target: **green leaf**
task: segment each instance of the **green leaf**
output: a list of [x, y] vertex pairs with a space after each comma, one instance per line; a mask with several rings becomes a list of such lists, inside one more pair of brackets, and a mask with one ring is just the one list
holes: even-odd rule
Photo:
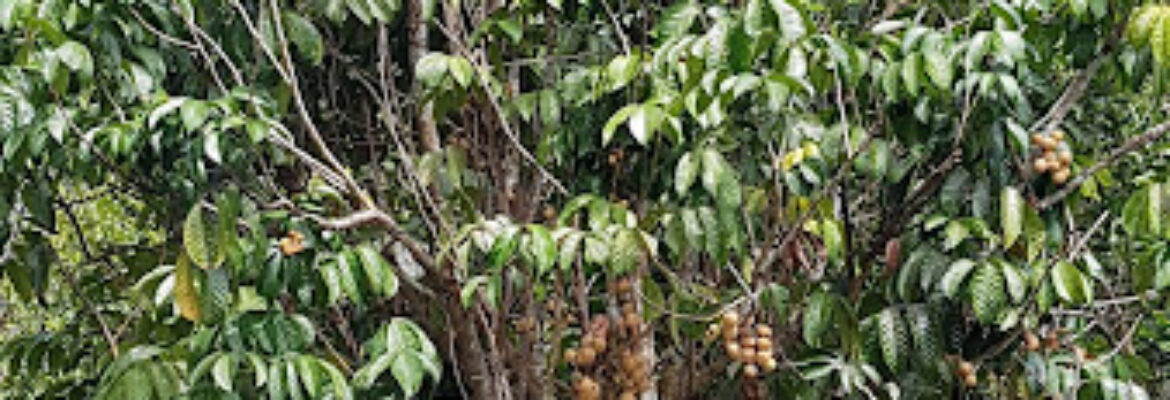
[[947, 224], [944, 235], [944, 249], [949, 251], [953, 249], [970, 236], [970, 231], [967, 225], [960, 220], [952, 220]]
[[807, 28], [801, 11], [794, 6], [787, 0], [771, 0], [772, 9], [776, 12], [779, 19], [779, 24], [785, 40], [790, 42], [795, 41], [803, 37], [807, 33]]
[[584, 232], [575, 230], [565, 235], [561, 240], [559, 252], [559, 265], [562, 270], [568, 270], [574, 265], [580, 252], [580, 247], [584, 236]]
[[472, 80], [475, 76], [473, 67], [469, 61], [465, 58], [460, 56], [450, 56], [446, 58], [447, 64], [447, 68], [451, 75], [461, 87], [468, 88], [472, 82]]
[[605, 76], [609, 83], [609, 91], [617, 90], [625, 86], [637, 76], [641, 66], [640, 57], [636, 55], [623, 55], [614, 56], [607, 65], [605, 71]]
[[67, 41], [56, 48], [56, 56], [67, 66], [72, 70], [81, 73], [83, 77], [88, 77], [92, 76], [94, 71], [93, 58], [88, 49], [81, 43], [74, 41]]
[[523, 38], [523, 30], [520, 24], [516, 20], [506, 18], [497, 21], [496, 26], [510, 39], [513, 44], [519, 44]]
[[900, 314], [895, 308], [886, 308], [879, 314], [878, 323], [882, 356], [890, 370], [897, 374], [905, 369], [910, 355], [910, 336]]
[[1003, 230], [1004, 248], [1010, 248], [1020, 236], [1023, 230], [1024, 208], [1025, 206], [1022, 197], [1019, 192], [1015, 187], [1008, 186], [1003, 189], [1000, 196], [1000, 222]]
[[415, 77], [426, 87], [436, 87], [447, 73], [450, 64], [447, 60], [449, 57], [441, 53], [432, 52], [423, 56], [417, 63], [415, 67]]
[[996, 267], [989, 262], [982, 262], [976, 270], [969, 287], [971, 296], [972, 308], [977, 319], [984, 324], [993, 324], [1006, 302], [1004, 282], [1001, 268]]
[[1082, 304], [1088, 301], [1089, 297], [1085, 279], [1080, 270], [1076, 268], [1073, 264], [1066, 261], [1060, 261], [1052, 268], [1052, 284], [1058, 297], [1064, 302], [1072, 304]]
[[169, 99], [165, 102], [154, 109], [150, 114], [147, 120], [147, 127], [152, 129], [157, 125], [157, 121], [171, 113], [183, 105], [188, 99], [184, 97], [175, 97]]
[[820, 346], [825, 332], [828, 330], [834, 318], [834, 310], [832, 297], [824, 292], [817, 292], [808, 297], [807, 304], [803, 313], [803, 318], [802, 331], [805, 342], [812, 346]]
[[342, 290], [340, 273], [336, 262], [323, 262], [318, 267], [322, 280], [325, 285], [327, 300], [329, 305], [336, 305], [342, 296], [343, 290]]
[[680, 158], [676, 167], [674, 183], [675, 189], [679, 196], [685, 196], [690, 187], [692, 186], [698, 175], [700, 163], [695, 157], [693, 152], [687, 152]]
[[641, 240], [636, 230], [624, 228], [618, 231], [613, 240], [610, 247], [610, 262], [611, 272], [617, 275], [621, 275], [633, 270], [640, 265], [643, 256]]
[[1150, 38], [1151, 52], [1157, 64], [1163, 66], [1170, 65], [1170, 17], [1164, 16], [1159, 19], [1157, 24], [1153, 27], [1153, 31]]
[[460, 297], [462, 305], [466, 308], [470, 306], [473, 300], [479, 286], [488, 284], [488, 278], [485, 276], [479, 275], [468, 280], [460, 290]]
[[356, 306], [365, 304], [364, 297], [360, 288], [358, 274], [363, 273], [358, 270], [359, 266], [354, 264], [355, 260], [351, 251], [348, 250], [338, 253], [336, 258], [337, 264], [338, 275], [342, 290]]
[[1023, 301], [1026, 294], [1026, 284], [1024, 278], [1019, 270], [1012, 264], [1004, 260], [995, 261], [1001, 266], [1003, 275], [1006, 285], [1007, 290], [1013, 302], [1018, 303]]
[[365, 271], [365, 275], [371, 287], [378, 293], [383, 296], [392, 297], [397, 293], [399, 285], [398, 279], [392, 268], [382, 255], [368, 243], [367, 243], [357, 246], [357, 253]]
[[665, 113], [656, 105], [648, 104], [644, 104], [636, 108], [631, 114], [628, 121], [628, 127], [633, 138], [641, 145], [646, 146], [652, 138], [653, 134], [658, 130], [665, 118]]
[[602, 145], [605, 146], [611, 141], [617, 128], [619, 127], [627, 121], [635, 111], [641, 108], [641, 104], [631, 104], [620, 109], [611, 116], [603, 128], [602, 133]]
[[320, 33], [311, 21], [292, 11], [284, 11], [282, 17], [288, 39], [293, 43], [304, 58], [308, 60], [314, 65], [318, 65], [322, 61], [324, 53], [324, 46], [322, 37]]
[[515, 229], [504, 229], [496, 238], [488, 255], [488, 265], [493, 269], [497, 269], [503, 266], [507, 261], [511, 259], [519, 245]]
[[422, 362], [418, 354], [412, 351], [405, 351], [395, 358], [391, 367], [391, 371], [399, 386], [403, 391], [406, 398], [413, 398], [421, 387], [423, 376], [423, 367]]
[[219, 144], [219, 133], [217, 132], [209, 130], [204, 132], [203, 138], [204, 152], [209, 159], [217, 164], [222, 164], [222, 157]]
[[210, 108], [205, 101], [197, 100], [188, 100], [182, 102], [180, 110], [180, 116], [185, 128], [189, 131], [194, 131], [202, 127], [210, 112]]
[[206, 222], [203, 213], [202, 204], [196, 203], [189, 211], [184, 224], [183, 233], [183, 243], [187, 254], [195, 264], [204, 269], [216, 268], [222, 260], [222, 256], [217, 254], [213, 240], [215, 236]]
[[235, 364], [233, 355], [228, 354], [223, 354], [217, 359], [212, 368], [212, 376], [216, 386], [227, 392], [231, 392], [233, 387], [232, 382], [234, 374]]
[[541, 225], [531, 224], [528, 227], [529, 235], [529, 251], [534, 257], [535, 262], [538, 275], [543, 276], [556, 264], [557, 258], [557, 251], [556, 244], [547, 228]]

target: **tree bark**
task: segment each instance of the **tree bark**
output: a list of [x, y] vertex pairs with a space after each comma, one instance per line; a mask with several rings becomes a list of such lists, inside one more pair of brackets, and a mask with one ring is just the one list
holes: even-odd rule
[[[423, 7], [422, 0], [409, 0], [407, 5], [408, 55], [408, 59], [411, 72], [421, 58], [426, 54], [428, 47], [428, 28], [426, 23], [423, 19]], [[416, 104], [415, 127], [419, 135], [419, 142], [423, 152], [439, 151], [440, 142], [433, 110], [433, 103], [428, 101], [421, 104]], [[414, 81], [412, 85], [412, 99], [422, 99], [420, 82]]]

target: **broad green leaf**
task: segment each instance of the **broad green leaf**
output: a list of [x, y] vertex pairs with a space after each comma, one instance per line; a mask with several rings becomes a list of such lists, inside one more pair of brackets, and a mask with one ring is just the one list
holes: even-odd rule
[[910, 355], [910, 337], [905, 324], [899, 312], [894, 308], [886, 308], [879, 315], [878, 324], [880, 335], [880, 345], [886, 365], [895, 373], [899, 373], [905, 369]]
[[641, 241], [637, 232], [631, 229], [623, 228], [618, 231], [613, 240], [610, 247], [610, 265], [612, 273], [619, 275], [627, 273], [640, 265], [643, 254]]
[[425, 55], [418, 61], [415, 67], [415, 77], [427, 87], [436, 87], [446, 75], [450, 64], [447, 60], [449, 57], [441, 53], [433, 52]]
[[1004, 248], [1010, 248], [1020, 236], [1023, 230], [1024, 208], [1025, 207], [1022, 197], [1016, 188], [1010, 186], [1004, 188], [1000, 196], [1000, 222], [1003, 230]]
[[88, 77], [92, 76], [94, 71], [93, 58], [88, 49], [81, 43], [74, 41], [67, 41], [56, 48], [56, 56], [67, 66], [72, 70], [81, 73], [83, 77]]
[[488, 265], [493, 269], [498, 269], [511, 259], [519, 245], [516, 229], [506, 229], [497, 236], [488, 255]]
[[194, 263], [202, 269], [216, 268], [223, 259], [217, 252], [213, 240], [215, 236], [209, 228], [203, 215], [202, 204], [196, 203], [189, 211], [183, 227], [183, 243], [187, 254]]
[[974, 261], [967, 259], [961, 259], [952, 263], [945, 275], [943, 275], [940, 286], [946, 296], [952, 298], [956, 296], [970, 272], [978, 265]]
[[469, 61], [465, 58], [460, 56], [451, 56], [446, 58], [447, 64], [447, 68], [451, 75], [458, 84], [465, 88], [469, 87], [475, 75], [473, 67]]
[[421, 387], [423, 376], [423, 367], [422, 362], [418, 354], [413, 351], [404, 351], [396, 357], [391, 366], [391, 371], [399, 386], [403, 391], [406, 398], [413, 398]]
[[982, 324], [993, 324], [1006, 303], [1004, 281], [1001, 269], [989, 262], [982, 262], [975, 271], [969, 286], [972, 309], [975, 315]]
[[630, 104], [620, 109], [611, 116], [603, 128], [602, 133], [602, 145], [605, 146], [611, 141], [617, 128], [626, 122], [630, 118], [633, 113], [641, 108], [641, 104]]
[[663, 112], [657, 105], [648, 104], [644, 104], [631, 112], [628, 122], [628, 127], [633, 138], [640, 144], [644, 146], [648, 145], [654, 134], [659, 128], [664, 120], [665, 116]]
[[534, 257], [538, 274], [542, 276], [550, 270], [556, 264], [557, 258], [557, 251], [556, 244], [547, 228], [541, 225], [533, 224], [528, 225], [529, 237], [529, 251]]
[[823, 336], [829, 329], [835, 317], [835, 315], [832, 297], [825, 293], [819, 291], [808, 297], [807, 303], [803, 313], [803, 337], [806, 343], [812, 346], [820, 346], [822, 342]]
[[801, 39], [807, 33], [807, 28], [801, 11], [797, 8], [788, 0], [771, 0], [770, 2], [773, 10], [777, 13], [781, 30], [784, 40], [791, 42]]
[[212, 376], [216, 386], [227, 392], [230, 392], [234, 389], [232, 383], [234, 375], [235, 364], [233, 355], [228, 354], [223, 354], [216, 360], [212, 369]]
[[392, 297], [397, 293], [399, 284], [398, 279], [392, 268], [382, 255], [367, 242], [356, 247], [357, 253], [365, 271], [365, 275], [371, 287], [376, 292], [383, 296]]
[[947, 224], [944, 235], [944, 249], [949, 251], [953, 249], [969, 237], [971, 233], [967, 225], [960, 220], [952, 220]]
[[675, 170], [675, 177], [674, 179], [675, 189], [679, 196], [685, 196], [687, 192], [694, 182], [698, 175], [700, 164], [699, 160], [695, 157], [693, 152], [686, 152], [679, 160]]
[[210, 108], [205, 101], [197, 100], [191, 100], [183, 101], [180, 110], [180, 116], [185, 128], [189, 131], [194, 131], [202, 127], [210, 112]]
[[364, 297], [359, 284], [359, 276], [362, 272], [359, 265], [355, 265], [356, 260], [351, 251], [347, 250], [337, 254], [336, 259], [339, 280], [341, 285], [342, 292], [356, 305], [365, 305]]
[[1023, 301], [1026, 294], [1026, 284], [1024, 278], [1018, 269], [1010, 263], [1004, 260], [997, 260], [997, 264], [1001, 266], [1004, 279], [1006, 284], [1006, 288], [1013, 302], [1018, 303]]
[[152, 129], [156, 126], [158, 121], [173, 112], [181, 106], [188, 100], [184, 97], [173, 97], [157, 107], [151, 112], [147, 120], [147, 127]]
[[324, 46], [322, 37], [320, 33], [311, 21], [292, 11], [284, 11], [282, 17], [287, 38], [294, 44], [303, 57], [308, 60], [314, 65], [318, 64], [322, 61], [324, 53]]
[[1053, 266], [1051, 274], [1053, 287], [1057, 295], [1062, 301], [1072, 304], [1082, 304], [1088, 301], [1088, 289], [1085, 285], [1086, 281], [1081, 272], [1071, 263], [1062, 261]]

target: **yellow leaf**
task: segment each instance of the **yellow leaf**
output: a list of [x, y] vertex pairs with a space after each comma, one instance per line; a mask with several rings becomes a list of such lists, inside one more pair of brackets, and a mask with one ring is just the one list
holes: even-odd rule
[[182, 316], [187, 319], [193, 322], [199, 322], [201, 315], [201, 311], [199, 307], [199, 298], [194, 286], [194, 280], [188, 256], [185, 253], [180, 255], [176, 263], [176, 267], [174, 271], [175, 276], [174, 297]]

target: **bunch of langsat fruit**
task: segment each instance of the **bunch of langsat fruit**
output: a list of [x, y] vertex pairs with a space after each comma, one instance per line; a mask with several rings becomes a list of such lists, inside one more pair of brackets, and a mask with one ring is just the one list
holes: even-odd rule
[[772, 328], [766, 324], [756, 324], [753, 329], [750, 321], [744, 321], [736, 311], [726, 311], [720, 318], [719, 322], [709, 325], [707, 335], [711, 338], [721, 336], [724, 344], [724, 348], [729, 357], [733, 360], [743, 364], [743, 373], [746, 378], [755, 379], [762, 371], [766, 373], [774, 371], [777, 367], [777, 363], [773, 356]]
[[[616, 326], [611, 325], [611, 319], [604, 315], [595, 315], [581, 338], [579, 347], [565, 350], [564, 357], [567, 362], [575, 367], [573, 388], [576, 393], [576, 398], [582, 400], [598, 400], [602, 398], [602, 386], [608, 371], [612, 382], [621, 388], [619, 400], [633, 400], [651, 387], [649, 362], [642, 352], [641, 345], [643, 336], [649, 332], [638, 312], [633, 291], [633, 282], [627, 277], [622, 277], [615, 284], [613, 288], [620, 304], [621, 316], [613, 318]], [[609, 340], [612, 335], [614, 339], [611, 346]]]
[[1052, 182], [1058, 185], [1063, 185], [1070, 177], [1070, 166], [1073, 159], [1073, 154], [1068, 144], [1065, 140], [1065, 133], [1057, 129], [1046, 133], [1034, 133], [1031, 138], [1032, 144], [1039, 150], [1033, 152], [1032, 167], [1035, 174], [1051, 173]]

